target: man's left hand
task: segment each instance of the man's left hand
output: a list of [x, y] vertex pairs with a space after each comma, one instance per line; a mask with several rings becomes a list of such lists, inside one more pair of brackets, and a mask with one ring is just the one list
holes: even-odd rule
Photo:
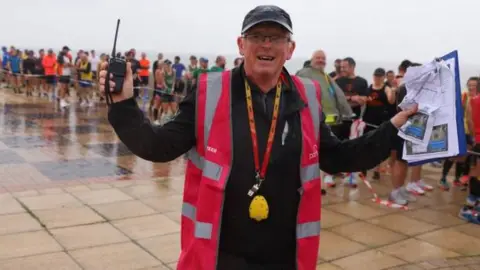
[[418, 105], [416, 105], [411, 108], [407, 110], [402, 111], [398, 113], [391, 119], [391, 123], [397, 128], [399, 128], [405, 124], [410, 116], [414, 114], [418, 111]]

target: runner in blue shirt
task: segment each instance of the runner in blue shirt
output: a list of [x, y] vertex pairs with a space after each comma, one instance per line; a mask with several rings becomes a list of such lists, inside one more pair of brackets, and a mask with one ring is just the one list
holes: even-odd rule
[[2, 52], [1, 67], [0, 72], [2, 79], [2, 83], [6, 83], [8, 84], [10, 80], [9, 81], [8, 75], [9, 71], [8, 71], [7, 67], [9, 56], [9, 54], [6, 47], [2, 47]]
[[184, 64], [180, 63], [180, 58], [181, 57], [177, 56], [174, 59], [174, 63], [172, 67], [175, 71], [175, 80], [174, 93], [175, 93], [177, 97], [183, 94], [185, 88], [185, 84], [183, 76], [184, 72], [185, 70], [186, 72], [186, 66], [185, 68]]
[[5, 70], [6, 69], [9, 57], [9, 54], [6, 47], [2, 47], [2, 68]]
[[11, 76], [11, 81], [13, 89], [15, 93], [21, 93], [20, 89], [21, 85], [22, 71], [22, 62], [20, 54], [20, 52], [21, 51], [13, 49], [8, 60], [8, 64], [7, 66], [10, 72]]

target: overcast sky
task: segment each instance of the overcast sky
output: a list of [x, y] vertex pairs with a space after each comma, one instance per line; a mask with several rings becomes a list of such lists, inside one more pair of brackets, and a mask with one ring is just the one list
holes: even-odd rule
[[427, 61], [437, 55], [441, 55], [458, 48], [461, 62], [475, 64], [480, 61], [480, 27], [477, 20], [480, 10], [480, 1], [476, 0], [387, 0], [243, 0], [237, 1], [223, 0], [83, 0], [3, 0], [2, 5], [2, 26], [0, 32], [0, 45], [16, 45], [21, 48], [30, 47], [49, 47], [58, 48], [66, 44], [73, 49], [94, 48], [103, 51], [111, 47], [117, 17], [122, 19], [118, 45], [121, 50], [133, 47], [139, 50], [186, 53], [236, 54], [236, 41], [244, 15], [255, 6], [261, 4], [275, 4], [285, 9], [291, 15], [297, 48], [294, 57], [308, 58], [313, 50], [323, 47], [329, 58], [351, 56], [362, 61], [398, 61], [407, 58], [417, 61]]

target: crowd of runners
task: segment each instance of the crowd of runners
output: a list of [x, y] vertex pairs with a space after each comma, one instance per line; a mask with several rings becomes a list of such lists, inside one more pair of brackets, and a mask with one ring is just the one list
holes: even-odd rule
[[[407, 92], [401, 81], [408, 68], [419, 64], [406, 60], [402, 61], [396, 70], [386, 70], [380, 67], [373, 71], [371, 83], [355, 73], [356, 63], [352, 57], [334, 60], [334, 69], [331, 73], [326, 72], [327, 58], [325, 52], [319, 49], [313, 53], [311, 59], [305, 62], [304, 67], [296, 73], [298, 76], [312, 79], [320, 83], [322, 91], [322, 107], [326, 122], [338, 138], [345, 140], [354, 138], [360, 133], [374, 129], [397, 113], [397, 106]], [[37, 52], [20, 49], [2, 47], [1, 69], [0, 74], [5, 91], [48, 99], [65, 109], [73, 102], [71, 89], [75, 90], [77, 101], [83, 107], [93, 106], [99, 102], [104, 102], [97, 86], [97, 77], [101, 64], [109, 60], [107, 54], [96, 55], [95, 50], [79, 50], [74, 58], [69, 47], [65, 46], [57, 53], [50, 49], [46, 52], [42, 49]], [[220, 72], [226, 69], [226, 57], [218, 56], [213, 64], [203, 57], [190, 56], [188, 65], [184, 65], [178, 55], [172, 60], [165, 59], [161, 52], [155, 61], [151, 62], [143, 52], [138, 58], [135, 48], [118, 55], [131, 63], [134, 76], [135, 97], [143, 101], [145, 111], [148, 111], [152, 122], [161, 126], [176, 114], [178, 102], [195, 89], [197, 80], [200, 74], [208, 72]], [[411, 167], [402, 159], [403, 141], [399, 137], [396, 149], [392, 151], [389, 160], [375, 168], [371, 179], [378, 182], [382, 173], [390, 174], [393, 188], [389, 196], [387, 205], [405, 206], [410, 202], [416, 201], [416, 196], [421, 196], [435, 188], [422, 180], [422, 166]], [[480, 164], [474, 154], [458, 158], [443, 161], [443, 170], [437, 187], [447, 191], [451, 188], [446, 176], [455, 162], [456, 166], [453, 185], [465, 191], [470, 186], [465, 205], [461, 210], [459, 216], [471, 222], [480, 223], [478, 213], [480, 209]], [[468, 81], [462, 97], [466, 135], [469, 149], [478, 152], [475, 142], [479, 142], [480, 119], [476, 119], [477, 108], [471, 105], [479, 92], [479, 77], [471, 77]], [[323, 180], [325, 188], [334, 188], [338, 181], [355, 189], [358, 180], [365, 176], [367, 172], [333, 175], [324, 174]], [[365, 130], [357, 130], [359, 118], [365, 125]], [[236, 58], [233, 64], [237, 67], [242, 64], [242, 58]], [[411, 172], [409, 180], [406, 184], [407, 173], [410, 167]]]
[[[65, 45], [58, 53], [49, 48], [45, 54], [45, 49], [39, 49], [38, 53], [32, 50], [20, 50], [12, 46], [10, 48], [2, 47], [2, 52], [0, 76], [2, 80], [2, 86], [18, 94], [24, 94], [28, 97], [33, 96], [45, 98], [57, 103], [63, 109], [68, 107], [72, 101], [70, 89], [74, 89], [80, 106], [85, 107], [92, 107], [98, 102], [105, 102], [102, 96], [98, 91], [97, 75], [101, 65], [109, 59], [109, 55], [103, 53], [98, 56], [95, 50], [78, 50], [75, 59], [69, 47]], [[123, 54], [117, 52], [117, 57], [121, 57], [132, 63], [132, 70], [134, 75], [135, 97], [143, 99], [148, 98], [148, 107], [153, 123], [162, 124], [166, 122], [176, 113], [178, 102], [194, 88], [199, 75], [206, 72], [213, 72], [224, 71], [227, 59], [223, 56], [216, 57], [214, 65], [209, 65], [209, 59], [202, 57], [190, 56], [188, 65], [182, 64], [179, 55], [172, 60], [164, 59], [163, 53], [159, 53], [157, 59], [151, 63], [144, 52], [138, 57], [135, 49], [131, 49]], [[234, 62], [235, 66], [239, 66], [243, 58], [237, 58]]]

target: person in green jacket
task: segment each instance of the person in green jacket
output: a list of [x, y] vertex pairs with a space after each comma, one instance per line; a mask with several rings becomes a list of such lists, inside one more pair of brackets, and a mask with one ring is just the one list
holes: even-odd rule
[[[300, 77], [308, 78], [317, 81], [321, 87], [321, 97], [322, 110], [325, 116], [325, 121], [327, 125], [329, 125], [333, 133], [336, 134], [337, 129], [343, 121], [343, 120], [348, 119], [353, 115], [353, 112], [347, 101], [343, 91], [339, 87], [333, 79], [325, 72], [326, 60], [326, 55], [322, 50], [318, 50], [313, 53], [311, 60], [304, 63], [304, 67], [295, 74]], [[328, 187], [334, 187], [335, 185], [334, 176], [325, 173], [324, 182]], [[322, 193], [326, 193], [325, 192], [322, 188]]]
[[326, 61], [326, 57], [324, 52], [320, 50], [314, 52], [311, 59], [302, 69], [297, 72], [297, 76], [311, 79], [319, 82], [322, 92], [322, 108], [326, 118], [326, 123], [331, 126], [335, 126], [341, 123], [343, 120], [351, 117], [353, 113], [345, 97], [344, 93], [335, 82], [325, 71]]

